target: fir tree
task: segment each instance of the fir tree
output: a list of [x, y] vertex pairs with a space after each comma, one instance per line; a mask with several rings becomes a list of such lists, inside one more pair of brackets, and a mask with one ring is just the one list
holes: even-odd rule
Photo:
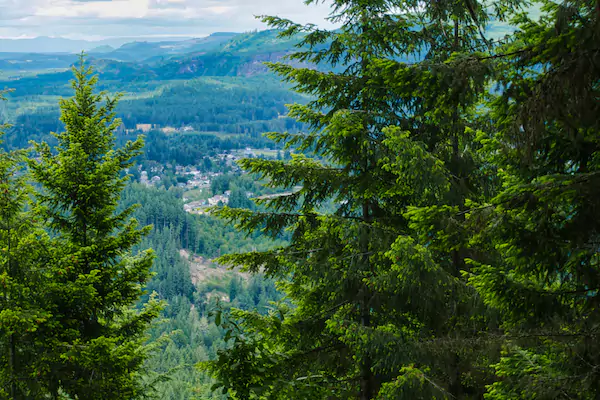
[[[34, 220], [33, 214], [27, 210], [31, 189], [27, 183], [24, 167], [25, 154], [21, 151], [7, 152], [1, 150], [0, 155], [0, 347], [0, 397], [14, 399], [41, 399], [46, 393], [42, 374], [44, 370], [38, 359], [39, 352], [43, 350], [42, 342], [49, 338], [40, 334], [40, 326], [45, 326], [51, 316], [44, 307], [45, 300], [44, 296], [46, 282], [44, 278], [43, 267], [46, 260], [44, 247], [47, 237]], [[0, 100], [4, 100], [1, 92]], [[8, 127], [4, 125], [0, 129]]]
[[568, 1], [561, 3], [540, 1], [541, 17], [537, 20], [525, 14], [514, 20], [519, 28], [508, 45], [501, 49], [501, 93], [490, 105], [492, 120], [498, 130], [496, 134], [483, 137], [490, 164], [495, 164], [501, 173], [502, 191], [491, 202], [475, 204], [470, 216], [470, 226], [478, 235], [472, 239], [486, 250], [488, 257], [479, 259], [471, 281], [488, 304], [501, 312], [505, 334], [503, 358], [495, 367], [500, 380], [491, 386], [485, 398], [592, 399], [600, 396], [599, 355], [597, 342], [598, 326], [598, 294], [600, 279], [598, 272], [599, 186], [600, 88], [600, 3], [592, 1]]
[[151, 228], [138, 229], [138, 222], [130, 218], [133, 206], [117, 213], [117, 203], [127, 179], [122, 171], [133, 164], [133, 158], [141, 152], [143, 142], [141, 138], [114, 150], [114, 131], [120, 124], [114, 113], [118, 98], [107, 98], [104, 93], [94, 94], [97, 78], [90, 67], [86, 66], [82, 54], [79, 66], [73, 67], [74, 79], [71, 84], [75, 93], [73, 98], [60, 101], [61, 119], [65, 126], [64, 132], [55, 135], [59, 145], [53, 150], [47, 143], [34, 144], [40, 159], [29, 162], [33, 177], [41, 186], [37, 211], [47, 224], [53, 236], [50, 246], [52, 254], [51, 281], [47, 299], [57, 331], [50, 350], [44, 357], [50, 368], [52, 397], [64, 393], [72, 398], [89, 399], [130, 398], [141, 396], [140, 369], [147, 355], [144, 333], [152, 319], [157, 316], [161, 305], [151, 300], [142, 310], [131, 307], [139, 299], [150, 276], [153, 254], [150, 250], [133, 254], [131, 250]]
[[[293, 231], [290, 246], [275, 251], [222, 257], [223, 261], [282, 278], [282, 285], [296, 308], [285, 307], [268, 317], [235, 310], [235, 322], [228, 322], [234, 345], [208, 366], [237, 398], [400, 398], [479, 398], [490, 375], [484, 357], [473, 344], [491, 323], [473, 290], [467, 287], [462, 273], [469, 268], [468, 230], [461, 229], [468, 198], [486, 194], [488, 177], [480, 173], [482, 160], [477, 155], [473, 141], [479, 125], [475, 112], [493, 72], [488, 62], [491, 45], [482, 33], [489, 18], [487, 8], [475, 3], [417, 5], [409, 1], [334, 1], [333, 21], [343, 24], [339, 31], [325, 31], [276, 18], [265, 19], [288, 35], [305, 32], [301, 46], [309, 47], [291, 57], [298, 61], [333, 64], [336, 74], [281, 64], [270, 66], [300, 91], [317, 97], [306, 106], [293, 105], [290, 114], [311, 128], [309, 134], [271, 134], [272, 138], [316, 157], [295, 154], [291, 162], [255, 160], [243, 160], [243, 167], [268, 179], [272, 186], [303, 188], [296, 193], [262, 202], [270, 211], [258, 213], [228, 209], [219, 211], [220, 216], [238, 221], [241, 230], [260, 231], [277, 238], [286, 229]], [[335, 203], [335, 213], [320, 212], [327, 201]]]

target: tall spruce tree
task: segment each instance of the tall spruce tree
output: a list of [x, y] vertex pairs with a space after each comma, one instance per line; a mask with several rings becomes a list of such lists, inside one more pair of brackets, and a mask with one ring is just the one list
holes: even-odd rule
[[[469, 268], [468, 231], [461, 229], [468, 199], [490, 190], [489, 178], [481, 173], [481, 162], [473, 140], [480, 125], [475, 114], [492, 76], [492, 43], [483, 35], [491, 10], [475, 2], [421, 4], [411, 2], [376, 0], [369, 1], [335, 0], [331, 20], [342, 25], [338, 31], [326, 31], [271, 17], [264, 19], [288, 35], [303, 34], [302, 49], [292, 59], [335, 67], [336, 73], [281, 64], [270, 65], [299, 91], [317, 97], [307, 105], [292, 105], [290, 114], [311, 128], [307, 134], [272, 133], [270, 137], [302, 152], [313, 152], [313, 159], [297, 153], [289, 163], [281, 161], [243, 160], [243, 167], [268, 179], [273, 187], [302, 186], [301, 191], [262, 202], [270, 211], [256, 213], [225, 208], [217, 213], [248, 231], [260, 230], [277, 238], [286, 228], [292, 232], [290, 246], [269, 252], [225, 256], [222, 261], [281, 278], [281, 284], [295, 307], [282, 306], [267, 318], [248, 312], [235, 311], [233, 321], [226, 322], [233, 339], [232, 347], [206, 366], [236, 398], [466, 398], [480, 398], [490, 375], [485, 358], [473, 345], [490, 322], [474, 291], [466, 286], [463, 271]], [[334, 202], [334, 213], [321, 212], [326, 201]], [[497, 3], [497, 17], [504, 17], [506, 3]]]
[[[30, 192], [24, 169], [24, 151], [6, 152], [2, 150], [0, 154], [0, 347], [0, 397], [14, 399], [41, 399], [46, 393], [38, 356], [43, 347], [39, 331], [40, 326], [46, 324], [51, 316], [44, 307], [45, 282], [43, 269], [46, 258], [44, 244], [47, 240], [45, 233], [34, 221], [33, 212], [27, 211]], [[0, 100], [4, 99], [0, 92]], [[8, 127], [4, 124], [0, 129]]]
[[49, 247], [52, 254], [52, 264], [49, 268], [50, 287], [46, 296], [54, 325], [55, 334], [42, 358], [48, 367], [51, 397], [56, 398], [62, 393], [74, 399], [94, 399], [135, 398], [142, 395], [140, 369], [147, 355], [144, 333], [152, 319], [158, 315], [161, 305], [152, 300], [141, 309], [132, 308], [143, 292], [143, 287], [149, 281], [153, 255], [151, 249], [133, 254], [132, 249], [150, 229], [139, 229], [137, 221], [130, 217], [133, 207], [117, 213], [117, 203], [127, 178], [123, 170], [132, 165], [134, 156], [139, 155], [143, 145], [142, 138], [114, 150], [114, 132], [120, 123], [113, 113], [119, 97], [109, 98], [103, 93], [93, 93], [97, 80], [91, 67], [85, 65], [83, 53], [79, 65], [73, 67], [74, 79], [72, 83], [75, 97], [60, 101], [61, 118], [66, 130], [55, 135], [59, 145], [53, 150], [47, 143], [34, 144], [40, 159], [29, 161], [34, 180], [41, 185], [37, 212], [47, 224], [53, 236]]
[[486, 398], [593, 399], [600, 397], [600, 361], [598, 344], [600, 275], [598, 261], [600, 157], [600, 4], [596, 1], [566, 1], [562, 3], [543, 1], [536, 3], [542, 12], [538, 20], [523, 14], [517, 19], [518, 29], [510, 43], [500, 51], [503, 55], [499, 77], [502, 93], [491, 103], [492, 119], [498, 131], [484, 140], [490, 164], [495, 164], [501, 173], [502, 192], [489, 203], [482, 203], [469, 214], [472, 231], [480, 233], [472, 239], [483, 246], [489, 256], [479, 261], [471, 281], [488, 304], [501, 312], [506, 333], [503, 359], [495, 366], [500, 380], [490, 387]]

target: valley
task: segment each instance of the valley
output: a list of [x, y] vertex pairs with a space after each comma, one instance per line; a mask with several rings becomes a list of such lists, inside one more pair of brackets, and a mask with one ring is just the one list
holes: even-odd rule
[[[0, 35], [0, 89], [0, 400], [80, 400], [145, 399], [186, 400], [589, 399], [600, 398], [598, 330], [600, 200], [600, 119], [600, 9], [597, 1], [414, 2], [385, 0], [355, 0], [279, 2], [199, 2], [188, 0], [45, 1], [1, 0]], [[249, 23], [250, 13], [279, 8], [278, 16], [260, 16]], [[321, 22], [308, 22], [321, 5]]]
[[[260, 157], [270, 159], [290, 159], [290, 153], [264, 137], [263, 132], [282, 130], [300, 131], [302, 126], [286, 116], [286, 104], [309, 100], [293, 93], [265, 68], [262, 61], [278, 61], [292, 49], [293, 41], [279, 41], [274, 31], [241, 34], [215, 34], [206, 38], [172, 42], [132, 42], [115, 49], [107, 47], [88, 50], [88, 60], [98, 72], [100, 88], [112, 95], [124, 93], [116, 113], [123, 121], [116, 133], [117, 145], [121, 146], [140, 135], [147, 136], [143, 153], [129, 172], [132, 178], [123, 195], [121, 208], [138, 202], [141, 206], [134, 214], [143, 225], [152, 225], [153, 229], [139, 248], [153, 247], [157, 256], [153, 269], [155, 276], [147, 287], [148, 295], [153, 292], [168, 303], [162, 322], [154, 325], [150, 333], [150, 342], [156, 342], [158, 349], [148, 365], [155, 379], [167, 372], [168, 379], [157, 386], [157, 397], [166, 400], [185, 400], [195, 398], [223, 398], [210, 390], [211, 380], [195, 368], [195, 364], [215, 357], [217, 350], [224, 345], [222, 330], [211, 322], [210, 313], [218, 306], [265, 310], [269, 303], [281, 297], [271, 280], [227, 268], [212, 261], [217, 256], [231, 252], [270, 248], [279, 244], [257, 236], [245, 237], [231, 226], [207, 214], [207, 208], [224, 204], [233, 207], [255, 207], [250, 198], [277, 192], [242, 171], [236, 162], [243, 157]], [[51, 132], [61, 132], [58, 103], [60, 98], [70, 94], [71, 65], [77, 61], [77, 54], [22, 53], [2, 53], [0, 48], [0, 88], [11, 88], [7, 102], [0, 102], [0, 118], [12, 125], [5, 135], [3, 144], [7, 149], [28, 148], [30, 140], [54, 142]]]

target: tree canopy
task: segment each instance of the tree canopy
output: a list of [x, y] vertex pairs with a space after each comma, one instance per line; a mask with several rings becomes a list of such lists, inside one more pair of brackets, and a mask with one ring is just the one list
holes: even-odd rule
[[[329, 31], [271, 16], [263, 19], [287, 35], [306, 33], [293, 59], [332, 65], [336, 73], [275, 63], [270, 66], [299, 92], [312, 95], [315, 101], [290, 107], [290, 115], [310, 128], [306, 133], [270, 133], [273, 140], [313, 153], [313, 158], [298, 154], [290, 162], [245, 159], [243, 167], [268, 179], [274, 187], [302, 186], [300, 191], [260, 202], [267, 212], [224, 208], [215, 212], [247, 232], [259, 231], [276, 238], [285, 231], [293, 232], [289, 245], [272, 251], [227, 255], [220, 260], [278, 278], [292, 306], [281, 302], [269, 316], [238, 310], [222, 323], [232, 337], [231, 347], [204, 367], [213, 372], [224, 390], [238, 399], [330, 398], [520, 398], [595, 397], [595, 324], [596, 272], [594, 164], [598, 122], [598, 7], [594, 2], [539, 2], [541, 17], [535, 20], [524, 3], [514, 1], [442, 3], [334, 0], [330, 19], [342, 27]], [[511, 22], [517, 31], [500, 39], [486, 36], [491, 20]], [[330, 199], [336, 207], [327, 213], [321, 206]]]
[[[238, 78], [172, 83], [170, 87], [135, 81], [162, 92], [160, 103], [144, 96], [119, 103], [121, 95], [108, 96], [83, 57], [73, 69], [72, 98], [59, 100], [60, 119], [49, 109], [42, 118], [21, 115], [46, 136], [49, 127], [58, 127], [51, 140], [33, 144], [32, 152], [8, 149], [25, 140], [12, 135], [0, 158], [0, 397], [14, 399], [99, 399], [156, 397], [186, 400], [198, 395], [218, 399], [595, 399], [599, 397], [598, 298], [600, 291], [598, 268], [600, 93], [600, 6], [598, 1], [579, 0], [523, 2], [519, 0], [424, 2], [401, 0], [330, 0], [333, 31], [276, 17], [260, 17], [281, 35], [280, 43], [297, 43], [297, 51], [283, 61], [267, 65], [284, 82], [260, 86], [252, 78], [237, 87]], [[190, 124], [200, 132], [151, 131], [146, 145], [134, 132], [122, 130], [120, 112], [130, 125], [149, 118], [169, 125]], [[262, 157], [241, 160], [245, 174], [231, 162], [244, 146], [269, 146]], [[219, 220], [203, 212], [209, 195], [229, 206], [212, 208]], [[493, 33], [500, 23], [508, 27], [503, 38]], [[36, 91], [34, 78], [19, 83]], [[297, 101], [283, 117], [285, 101]], [[279, 128], [259, 140], [257, 133]], [[64, 73], [45, 77], [57, 81]]]

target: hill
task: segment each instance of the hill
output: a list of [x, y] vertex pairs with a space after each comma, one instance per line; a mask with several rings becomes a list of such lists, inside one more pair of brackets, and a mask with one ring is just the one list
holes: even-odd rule
[[[304, 97], [294, 94], [271, 73], [263, 63], [267, 61], [281, 61], [283, 57], [293, 51], [298, 39], [280, 39], [276, 30], [240, 34], [217, 33], [204, 38], [173, 42], [130, 42], [115, 50], [105, 52], [100, 49], [90, 53], [89, 60], [100, 77], [100, 88], [112, 93], [121, 92], [127, 94], [117, 110], [124, 123], [124, 129], [135, 129], [139, 125], [150, 125], [158, 129], [180, 129], [185, 127], [199, 133], [241, 136], [258, 143], [264, 132], [279, 130], [299, 130], [302, 126], [285, 117], [287, 104], [307, 101]], [[9, 101], [5, 105], [5, 114], [14, 127], [6, 138], [6, 145], [14, 147], [26, 146], [28, 141], [34, 138], [51, 139], [48, 133], [62, 129], [58, 119], [57, 99], [71, 94], [70, 82], [72, 75], [68, 69], [78, 58], [73, 54], [5, 53], [0, 55], [0, 88], [13, 88]]]
[[104, 58], [121, 61], [145, 61], [146, 62], [159, 61], [172, 56], [190, 53], [218, 51], [222, 45], [240, 34], [234, 33], [221, 32], [215, 33], [203, 38], [198, 38], [176, 41], [163, 41], [159, 42], [141, 41], [127, 42], [117, 49], [109, 52], [90, 51], [90, 55], [100, 55]]
[[[205, 38], [174, 42], [133, 42], [125, 44], [118, 49], [110, 51], [105, 47], [89, 52], [90, 60], [100, 74], [103, 81], [118, 82], [122, 85], [132, 81], [187, 79], [204, 76], [246, 76], [267, 73], [267, 68], [262, 64], [266, 61], [279, 61], [293, 50], [299, 39], [279, 39], [277, 30], [270, 30], [243, 34], [223, 33], [214, 34]], [[0, 53], [0, 70], [11, 71], [39, 71], [35, 76], [25, 76], [21, 79], [11, 79], [10, 83], [0, 78], [0, 86], [9, 86], [19, 91], [23, 90], [29, 94], [39, 94], [45, 85], [60, 81], [65, 77], [62, 72], [48, 72], [49, 69], [66, 69], [76, 61], [78, 56], [73, 54], [17, 53]]]
[[[125, 43], [117, 49], [104, 45], [93, 48], [88, 54], [101, 71], [109, 75], [107, 79], [129, 79], [128, 72], [150, 69], [153, 79], [175, 79], [181, 76], [189, 77], [206, 76], [230, 76], [254, 74], [267, 71], [261, 63], [265, 61], [276, 61], [292, 50], [299, 39], [280, 39], [276, 30], [263, 31], [241, 34], [223, 32], [200, 38], [177, 41], [144, 42], [137, 41]], [[13, 52], [0, 52], [0, 71], [36, 71], [41, 72], [51, 69], [67, 68], [77, 60], [77, 54], [63, 53], [47, 53]], [[40, 79], [44, 80], [53, 78], [40, 74]]]
[[102, 46], [118, 47], [126, 43], [137, 40], [144, 40], [150, 42], [173, 41], [192, 39], [188, 37], [158, 37], [136, 38], [129, 38], [123, 37], [106, 39], [98, 41], [76, 40], [64, 38], [45, 37], [41, 37], [20, 39], [0, 39], [0, 52], [35, 53], [78, 53], [83, 50], [87, 51]]

